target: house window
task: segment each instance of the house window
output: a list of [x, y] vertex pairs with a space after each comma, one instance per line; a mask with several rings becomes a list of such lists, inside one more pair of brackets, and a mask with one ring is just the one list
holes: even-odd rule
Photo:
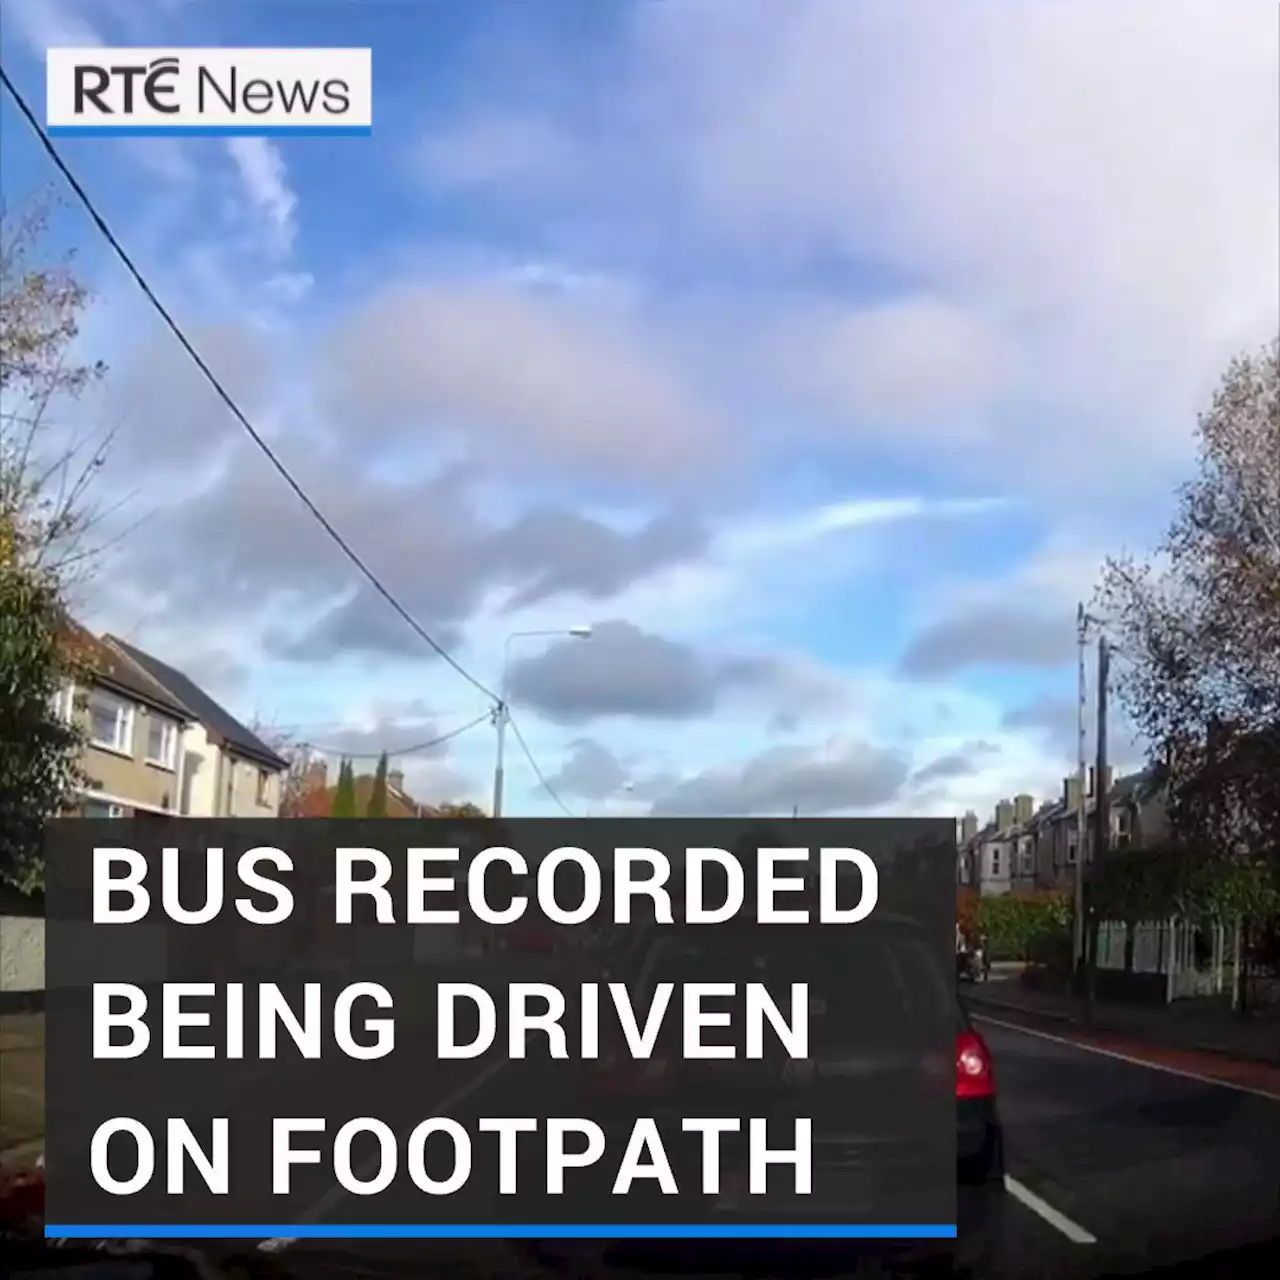
[[1021, 860], [1021, 870], [1023, 875], [1031, 875], [1034, 871], [1034, 856], [1033, 851], [1029, 848], [1022, 851]]
[[71, 723], [74, 715], [75, 697], [75, 686], [71, 682], [63, 685], [55, 692], [50, 703], [52, 714], [57, 718], [67, 723]]
[[82, 808], [83, 817], [91, 819], [120, 819], [125, 817], [125, 810], [122, 805], [94, 800], [84, 801]]
[[134, 710], [131, 704], [105, 691], [96, 689], [90, 693], [88, 704], [90, 725], [89, 732], [90, 740], [93, 745], [113, 751], [131, 755], [134, 723]]
[[1001, 874], [1001, 857], [999, 849], [992, 851], [991, 860], [992, 873], [993, 877], [999, 877]]
[[1067, 850], [1067, 864], [1074, 867], [1077, 857], [1077, 843], [1073, 840], [1068, 843]]
[[1118, 847], [1126, 847], [1132, 842], [1133, 826], [1131, 815], [1125, 811], [1121, 811], [1116, 817], [1116, 843]]
[[148, 722], [147, 762], [172, 771], [176, 765], [178, 741], [178, 727], [175, 723], [152, 712]]
[[269, 793], [270, 775], [268, 771], [263, 769], [258, 769], [256, 787], [256, 801], [259, 806], [266, 806], [270, 803], [268, 799]]

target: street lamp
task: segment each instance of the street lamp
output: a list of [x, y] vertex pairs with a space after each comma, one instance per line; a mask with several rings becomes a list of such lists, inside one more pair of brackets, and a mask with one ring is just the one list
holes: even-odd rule
[[511, 649], [512, 644], [515, 640], [542, 637], [589, 639], [593, 634], [591, 626], [575, 626], [563, 629], [548, 629], [517, 631], [509, 634], [505, 640], [498, 702], [494, 709], [494, 721], [497, 733], [497, 740], [493, 790], [492, 816], [496, 819], [502, 817], [505, 768], [505, 738], [509, 715], [508, 691]]

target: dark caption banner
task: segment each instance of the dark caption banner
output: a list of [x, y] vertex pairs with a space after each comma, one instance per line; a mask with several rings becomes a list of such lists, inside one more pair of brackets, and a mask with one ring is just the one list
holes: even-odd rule
[[[59, 1224], [545, 1224], [547, 1228], [607, 1224], [882, 1224], [955, 1223], [954, 823], [949, 820], [635, 821], [182, 821], [55, 822], [48, 841], [47, 1218]], [[96, 904], [137, 920], [94, 923]]]

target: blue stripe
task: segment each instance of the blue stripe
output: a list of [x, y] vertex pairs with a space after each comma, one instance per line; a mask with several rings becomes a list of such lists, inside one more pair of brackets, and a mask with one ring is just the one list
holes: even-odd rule
[[238, 125], [216, 126], [159, 126], [125, 125], [91, 126], [74, 125], [48, 126], [45, 131], [53, 137], [200, 136], [302, 136], [307, 137], [330, 136], [370, 136], [373, 126], [327, 125], [298, 125], [266, 126], [247, 123]]
[[954, 1239], [958, 1233], [955, 1224], [627, 1224], [249, 1224], [117, 1224], [99, 1225], [47, 1223], [44, 1233], [47, 1238], [82, 1239], [257, 1239], [280, 1238], [315, 1239], [689, 1239]]

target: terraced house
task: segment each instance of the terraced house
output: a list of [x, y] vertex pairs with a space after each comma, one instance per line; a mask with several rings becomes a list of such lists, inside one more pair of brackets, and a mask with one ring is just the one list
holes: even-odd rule
[[[1078, 850], [1081, 799], [1079, 779], [1073, 775], [1064, 779], [1061, 797], [1036, 805], [1031, 796], [1023, 795], [998, 803], [993, 820], [979, 828], [977, 815], [967, 814], [961, 826], [957, 863], [957, 882], [992, 895], [1036, 889], [1070, 890], [1074, 884]], [[1105, 781], [1110, 829], [1107, 845], [1111, 853], [1160, 841], [1168, 827], [1161, 789], [1149, 769], [1144, 769], [1116, 779], [1109, 768]], [[1086, 866], [1094, 861], [1096, 793], [1094, 768], [1087, 771], [1084, 794]]]

